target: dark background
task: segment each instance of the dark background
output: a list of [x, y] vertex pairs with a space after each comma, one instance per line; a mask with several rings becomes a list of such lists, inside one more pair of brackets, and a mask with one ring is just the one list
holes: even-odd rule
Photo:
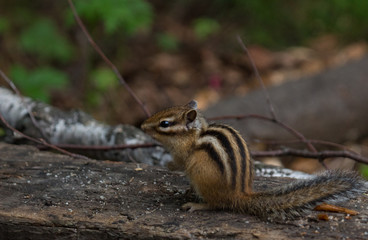
[[[365, 53], [368, 33], [368, 2], [356, 0], [306, 1], [282, 1], [268, 0], [236, 1], [218, 0], [212, 1], [114, 0], [79, 0], [74, 2], [82, 19], [95, 40], [109, 58], [118, 68], [128, 83], [152, 112], [174, 104], [181, 104], [196, 97], [202, 107], [234, 94], [244, 94], [258, 86], [248, 60], [236, 39], [237, 34], [244, 39], [267, 85], [280, 84], [288, 79], [315, 73], [333, 65], [338, 65], [352, 58], [357, 58]], [[16, 84], [24, 95], [47, 102], [63, 109], [79, 108], [88, 112], [98, 119], [112, 124], [119, 123], [139, 124], [145, 116], [133, 99], [118, 82], [112, 71], [91, 47], [80, 29], [76, 24], [67, 1], [26, 0], [4, 1], [0, 2], [0, 67]]]

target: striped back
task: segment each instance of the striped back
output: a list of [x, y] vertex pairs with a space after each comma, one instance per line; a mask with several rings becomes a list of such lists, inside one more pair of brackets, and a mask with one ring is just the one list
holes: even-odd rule
[[215, 162], [219, 169], [226, 179], [228, 184], [233, 190], [248, 193], [250, 193], [252, 188], [253, 170], [252, 162], [249, 153], [247, 146], [244, 140], [238, 132], [230, 126], [218, 124], [213, 124], [208, 127], [206, 131], [202, 132], [197, 143], [197, 148], [206, 151]]

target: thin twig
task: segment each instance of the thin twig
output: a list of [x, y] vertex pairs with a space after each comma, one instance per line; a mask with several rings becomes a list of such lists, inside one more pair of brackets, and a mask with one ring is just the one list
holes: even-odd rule
[[309, 147], [311, 151], [316, 152], [316, 150], [312, 144], [300, 133], [296, 130], [281, 122], [276, 119], [265, 116], [260, 115], [256, 114], [247, 114], [245, 115], [233, 115], [214, 117], [208, 119], [211, 120], [216, 120], [231, 119], [242, 120], [240, 119], [252, 118], [259, 119], [265, 121], [271, 122], [280, 126], [289, 132], [293, 135], [300, 139], [301, 141], [305, 143], [309, 143], [310, 146]]
[[[208, 119], [211, 120], [216, 120], [231, 119], [242, 120], [240, 119], [252, 118], [259, 119], [265, 121], [271, 122], [280, 126], [302, 141], [303, 143], [307, 144], [308, 147], [311, 151], [316, 153], [317, 151], [316, 149], [311, 142], [306, 137], [299, 132], [291, 127], [281, 122], [276, 119], [256, 114], [248, 114], [246, 115], [233, 115], [214, 117]], [[319, 162], [327, 169], [328, 169], [326, 165], [324, 163], [322, 158]]]
[[[271, 157], [280, 156], [278, 157], [287, 156], [295, 156], [308, 158], [319, 159], [334, 158], [338, 157], [349, 158], [355, 160], [359, 162], [368, 164], [368, 158], [362, 156], [353, 152], [344, 150], [342, 151], [333, 151], [329, 150], [317, 152], [313, 152], [305, 150], [301, 150], [289, 148], [285, 148], [285, 149], [265, 151], [250, 151], [251, 156], [256, 158]], [[125, 144], [110, 146], [93, 146], [77, 145], [61, 144], [56, 146], [66, 149], [85, 150], [91, 151], [97, 150], [97, 151], [120, 150], [126, 149], [147, 148], [159, 146], [163, 146], [155, 143], [146, 143], [142, 144]], [[45, 149], [45, 145], [38, 148]]]
[[[307, 138], [304, 137], [304, 135], [280, 121], [277, 117], [268, 92], [261, 77], [257, 68], [250, 53], [239, 35], [237, 37], [239, 43], [250, 60], [252, 67], [257, 78], [263, 90], [264, 95], [269, 108], [270, 113], [272, 117], [272, 120], [294, 135], [296, 136], [305, 143], [312, 152], [317, 152], [317, 151], [311, 142], [309, 142]], [[323, 160], [320, 160], [320, 162], [327, 170], [327, 166], [324, 164]]]
[[[308, 141], [312, 143], [317, 144], [333, 147], [338, 148], [357, 154], [359, 154], [352, 150], [348, 147], [341, 144], [336, 143], [323, 140], [313, 139], [308, 139]], [[303, 141], [299, 140], [280, 140], [274, 141], [266, 140], [262, 140], [263, 143], [270, 145], [275, 145], [294, 144], [303, 143]]]
[[12, 127], [4, 118], [0, 112], [0, 119], [5, 125], [8, 128], [14, 132], [29, 140], [37, 143], [42, 144], [46, 146], [62, 153], [70, 156], [74, 158], [80, 158], [88, 160], [89, 158], [85, 156], [77, 154], [72, 153], [58, 147], [53, 145], [46, 142], [42, 139], [36, 139], [25, 134]]
[[29, 106], [25, 101], [23, 96], [13, 82], [13, 81], [10, 80], [2, 70], [0, 70], [0, 74], [2, 77], [9, 85], [18, 96], [20, 98], [23, 105], [28, 113], [29, 116], [32, 122], [35, 127], [40, 133], [43, 139], [45, 139], [45, 141], [48, 141], [48, 138], [42, 129], [37, 122], [34, 116], [29, 107]]
[[268, 105], [270, 113], [273, 119], [278, 119], [276, 116], [276, 114], [268, 92], [261, 77], [253, 59], [251, 55], [240, 36], [238, 34], [237, 37], [239, 43], [244, 51], [248, 57], [248, 59], [249, 59], [256, 77], [260, 84], [262, 88], [263, 92], [265, 96], [266, 101]]
[[151, 115], [145, 104], [142, 102], [129, 86], [124, 79], [120, 73], [117, 68], [106, 56], [100, 48], [95, 42], [91, 36], [80, 18], [72, 1], [73, 0], [68, 0], [68, 2], [75, 18], [78, 24], [87, 38], [90, 43], [95, 50], [102, 58], [111, 68], [119, 80], [120, 84], [122, 84], [126, 89], [129, 93], [140, 106], [147, 117]]
[[314, 152], [304, 150], [292, 149], [286, 148], [288, 149], [283, 149], [271, 151], [251, 151], [251, 155], [256, 158], [259, 157], [265, 157], [286, 156], [293, 156], [309, 158], [320, 159], [333, 158], [340, 157], [345, 158], [349, 158], [362, 163], [368, 164], [368, 158], [362, 156], [358, 154], [353, 153], [349, 151], [334, 151], [328, 150], [324, 151]]
[[275, 122], [285, 129], [299, 138], [302, 142], [306, 143], [309, 149], [313, 152], [317, 152], [316, 148], [313, 145], [305, 136], [298, 131], [291, 127], [287, 125], [280, 121], [276, 120]]
[[[101, 146], [93, 145], [88, 146], [86, 145], [58, 144], [57, 147], [64, 149], [84, 150], [93, 151], [101, 151], [118, 150], [127, 149], [146, 148], [160, 146], [159, 144], [151, 143], [144, 143], [142, 144], [123, 144], [108, 146]], [[42, 146], [38, 146], [39, 149], [45, 149], [48, 147]]]

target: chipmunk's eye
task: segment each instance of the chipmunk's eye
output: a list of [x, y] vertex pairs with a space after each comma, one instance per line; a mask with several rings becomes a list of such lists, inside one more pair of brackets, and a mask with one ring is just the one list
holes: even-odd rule
[[171, 122], [167, 121], [161, 121], [160, 123], [160, 127], [165, 128], [169, 127], [171, 124]]

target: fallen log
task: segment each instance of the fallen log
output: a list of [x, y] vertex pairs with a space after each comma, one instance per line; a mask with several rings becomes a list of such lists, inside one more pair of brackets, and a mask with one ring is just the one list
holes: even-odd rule
[[[67, 156], [46, 152], [41, 152], [30, 146], [19, 146], [0, 143], [0, 239], [146, 239], [196, 239], [200, 238], [223, 239], [247, 239], [252, 238], [275, 239], [314, 239], [319, 238], [334, 239], [339, 238], [362, 239], [367, 238], [368, 198], [363, 196], [343, 204], [343, 206], [360, 212], [360, 215], [347, 217], [340, 213], [327, 213], [329, 221], [318, 220], [318, 213], [314, 212], [302, 219], [280, 223], [264, 222], [253, 216], [222, 211], [207, 211], [191, 213], [179, 210], [180, 205], [188, 201], [195, 201], [194, 196], [187, 192], [189, 185], [182, 173], [170, 172], [163, 168], [134, 163], [73, 159]], [[291, 181], [291, 178], [257, 177], [255, 183], [256, 190], [264, 190]]]
[[[130, 125], [122, 124], [111, 126], [98, 121], [86, 113], [80, 110], [63, 111], [57, 108], [44, 103], [16, 95], [6, 88], [0, 87], [0, 113], [7, 122], [14, 128], [29, 136], [37, 139], [42, 138], [47, 142], [51, 144], [58, 145], [66, 149], [70, 148], [75, 152], [95, 158], [131, 162], [140, 162], [152, 165], [159, 165], [163, 166], [171, 160], [171, 156], [161, 147], [139, 148], [118, 148], [118, 146], [133, 146], [145, 144], [152, 144], [153, 140], [139, 129]], [[6, 134], [1, 139], [9, 143], [33, 144], [29, 141], [16, 134], [15, 134], [0, 121], [0, 127], [3, 126]], [[33, 114], [37, 125], [32, 121], [29, 112]], [[111, 147], [113, 149], [100, 149], [101, 145], [106, 148]], [[80, 148], [71, 148], [76, 145]], [[90, 149], [83, 149], [85, 147]]]
[[[314, 76], [304, 77], [300, 79], [287, 82], [281, 85], [269, 88], [268, 91], [277, 116], [280, 121], [292, 127], [300, 132], [308, 138], [325, 140], [336, 142], [355, 141], [368, 136], [368, 113], [367, 109], [368, 95], [368, 55], [357, 61], [352, 61], [343, 66], [327, 70]], [[261, 89], [251, 92], [244, 96], [233, 97], [220, 101], [206, 110], [204, 114], [208, 117], [216, 117], [228, 115], [258, 114], [271, 117], [264, 93]], [[260, 121], [259, 119], [253, 119], [251, 120], [234, 120], [230, 121], [233, 126], [240, 131], [250, 139], [254, 138], [261, 139], [274, 139], [278, 140], [295, 139], [290, 133], [272, 123]]]

